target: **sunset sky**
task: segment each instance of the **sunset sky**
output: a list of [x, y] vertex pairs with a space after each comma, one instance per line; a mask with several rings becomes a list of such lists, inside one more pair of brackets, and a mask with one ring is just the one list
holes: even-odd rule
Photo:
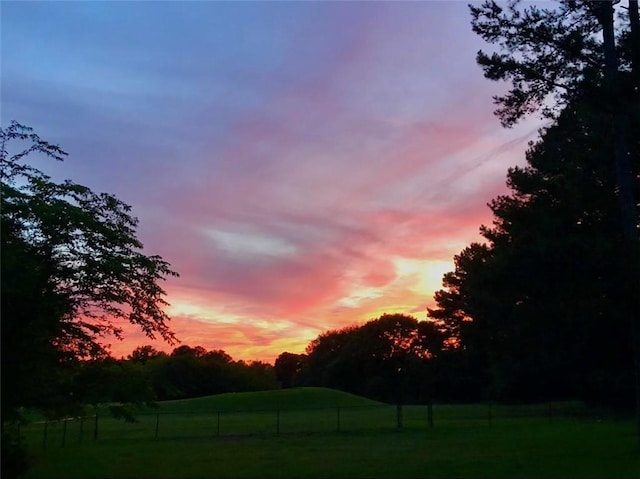
[[[4, 128], [12, 119], [33, 127], [42, 138], [59, 145], [70, 154], [65, 163], [36, 162], [37, 166], [58, 180], [69, 178], [99, 191], [111, 192], [133, 207], [145, 253], [162, 255], [181, 276], [165, 282], [172, 328], [183, 344], [227, 351], [234, 359], [271, 361], [283, 351], [300, 352], [321, 332], [378, 317], [381, 313], [407, 313], [423, 320], [444, 273], [453, 269], [453, 256], [478, 237], [478, 226], [492, 222], [486, 203], [505, 190], [506, 168], [523, 163], [528, 140], [535, 138], [540, 123], [536, 118], [505, 131], [493, 115], [492, 96], [506, 87], [486, 80], [475, 62], [476, 50], [487, 47], [471, 30], [467, 2], [1, 2], [1, 120]], [[169, 351], [169, 345], [149, 341], [135, 328], [128, 328], [125, 342], [111, 341], [114, 356], [128, 355], [136, 345], [147, 344]]]

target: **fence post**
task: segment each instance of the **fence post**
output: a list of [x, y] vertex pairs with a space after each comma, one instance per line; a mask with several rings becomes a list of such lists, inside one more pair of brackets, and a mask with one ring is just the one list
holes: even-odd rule
[[553, 413], [552, 404], [553, 403], [549, 402], [548, 409], [548, 415], [549, 423], [552, 423], [553, 419]]
[[280, 432], [280, 410], [278, 407], [276, 410], [276, 433], [279, 434]]
[[61, 447], [63, 447], [64, 448], [66, 440], [67, 425], [68, 421], [65, 419], [63, 419], [63, 429], [62, 436]]
[[488, 406], [488, 420], [490, 427], [492, 424], [492, 401], [489, 401]]
[[156, 413], [156, 417], [155, 434], [155, 438], [157, 438], [159, 433], [159, 428], [160, 412]]
[[43, 435], [43, 449], [46, 449], [47, 437], [48, 421], [45, 420], [44, 424]]
[[79, 435], [78, 442], [82, 442], [83, 430], [84, 420], [84, 416], [80, 416], [80, 420]]
[[397, 428], [400, 429], [403, 427], [402, 407], [401, 403], [400, 405], [399, 403], [397, 406]]
[[97, 410], [96, 412], [94, 422], [94, 440], [97, 440], [98, 436], [98, 420], [99, 416]]
[[217, 411], [217, 424], [216, 433], [216, 437], [219, 437], [220, 433], [220, 411]]
[[428, 425], [431, 430], [434, 426], [433, 411], [433, 404], [431, 400], [430, 400], [428, 404], [427, 413]]
[[340, 432], [341, 428], [341, 420], [340, 411], [340, 407], [338, 406], [336, 410], [337, 412], [337, 432]]

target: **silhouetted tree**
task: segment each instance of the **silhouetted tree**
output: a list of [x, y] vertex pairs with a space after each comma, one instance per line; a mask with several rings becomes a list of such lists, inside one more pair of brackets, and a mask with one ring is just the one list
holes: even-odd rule
[[171, 357], [185, 357], [200, 358], [204, 357], [207, 353], [206, 349], [200, 346], [192, 347], [186, 345], [182, 345], [175, 348], [171, 353]]
[[162, 355], [166, 355], [166, 353], [161, 352], [152, 346], [148, 345], [143, 345], [145, 346], [140, 346], [134, 349], [130, 355], [126, 358], [133, 362], [138, 362], [144, 364], [148, 361]]
[[282, 387], [283, 388], [289, 388], [293, 386], [295, 381], [296, 376], [302, 369], [306, 355], [302, 354], [297, 354], [286, 352], [282, 352], [276, 359], [274, 365], [276, 376]]
[[144, 365], [146, 373], [150, 379], [156, 396], [158, 400], [189, 398], [231, 392], [251, 391], [273, 389], [278, 387], [273, 365], [258, 361], [234, 361], [232, 357], [223, 350], [213, 350], [209, 351], [199, 345], [194, 347], [182, 345], [173, 350], [169, 355], [162, 354], [148, 360]]
[[269, 363], [261, 361], [244, 361], [240, 360], [232, 362], [232, 369], [234, 373], [233, 391], [244, 392], [253, 391], [272, 390], [280, 387], [276, 375], [274, 366]]
[[[2, 419], [4, 432], [10, 421], [18, 420], [19, 406], [39, 408], [51, 412], [74, 402], [68, 393], [70, 377], [64, 369], [77, 358], [104, 357], [107, 353], [100, 340], [111, 334], [120, 337], [122, 331], [113, 320], [123, 319], [139, 326], [151, 339], [157, 335], [171, 343], [176, 340], [167, 323], [169, 319], [162, 309], [166, 304], [160, 281], [176, 274], [161, 257], [141, 254], [142, 245], [136, 236], [137, 219], [129, 215], [131, 208], [112, 195], [95, 193], [85, 186], [69, 181], [58, 183], [25, 162], [29, 155], [38, 155], [61, 161], [66, 154], [62, 149], [41, 139], [28, 127], [12, 122], [7, 128], [0, 129], [2, 312]], [[5, 470], [7, 453], [3, 439], [2, 468], [9, 476], [17, 474]]]
[[[435, 294], [437, 308], [429, 310], [429, 316], [443, 324], [459, 341], [460, 354], [473, 359], [473, 365], [481, 365], [492, 379], [491, 394], [501, 398], [531, 400], [580, 394], [587, 398], [628, 404], [632, 396], [631, 343], [619, 340], [629, 336], [629, 316], [637, 313], [633, 301], [621, 302], [618, 292], [621, 285], [627, 287], [628, 298], [638, 298], [640, 286], [618, 255], [622, 232], [615, 226], [619, 220], [615, 186], [615, 172], [600, 159], [609, 152], [610, 144], [606, 141], [607, 121], [595, 106], [601, 86], [584, 82], [581, 99], [577, 96], [559, 115], [555, 122], [527, 152], [527, 167], [509, 169], [507, 183], [513, 194], [500, 196], [489, 203], [495, 217], [492, 227], [480, 227], [487, 244], [473, 243], [455, 257], [455, 271], [444, 275], [444, 289]], [[637, 137], [631, 146], [635, 152], [640, 151], [640, 143]], [[633, 168], [640, 172], [639, 156], [635, 154]]]
[[379, 318], [358, 326], [350, 326], [339, 330], [325, 332], [308, 345], [306, 358], [301, 373], [310, 384], [335, 388], [390, 402], [413, 402], [430, 400], [432, 393], [432, 364], [443, 349], [446, 338], [441, 328], [434, 324], [401, 314], [384, 314]]
[[[473, 30], [486, 40], [499, 46], [502, 52], [490, 56], [482, 52], [478, 53], [478, 62], [483, 68], [488, 79], [510, 81], [513, 87], [505, 96], [494, 98], [500, 107], [496, 112], [507, 127], [543, 105], [549, 94], [555, 94], [557, 102], [550, 104], [561, 107], [571, 102], [585, 80], [594, 79], [602, 85], [599, 104], [595, 105], [603, 117], [607, 118], [607, 129], [600, 132], [609, 147], [601, 158], [609, 158], [608, 163], [616, 175], [615, 189], [619, 204], [617, 225], [624, 235], [618, 246], [618, 254], [627, 268], [624, 278], [631, 278], [631, 283], [620, 283], [618, 302], [623, 303], [635, 302], [633, 278], [638, 274], [640, 258], [638, 235], [637, 177], [631, 172], [638, 153], [631, 144], [637, 136], [638, 117], [640, 113], [640, 24], [637, 0], [629, 0], [625, 14], [614, 16], [614, 7], [619, 1], [562, 0], [557, 9], [540, 8], [536, 6], [521, 8], [517, 2], [510, 2], [505, 10], [496, 2], [488, 1], [478, 7], [471, 6]], [[640, 441], [640, 315], [637, 310], [628, 317], [635, 352], [637, 431]]]
[[71, 389], [75, 400], [84, 405], [91, 405], [95, 407], [101, 404], [109, 403], [112, 415], [117, 418], [122, 418], [129, 422], [135, 422], [132, 406], [153, 405], [156, 397], [153, 390], [150, 378], [146, 372], [142, 363], [129, 360], [117, 360], [113, 358], [104, 358], [106, 359], [84, 361], [80, 361], [73, 375], [73, 382]]

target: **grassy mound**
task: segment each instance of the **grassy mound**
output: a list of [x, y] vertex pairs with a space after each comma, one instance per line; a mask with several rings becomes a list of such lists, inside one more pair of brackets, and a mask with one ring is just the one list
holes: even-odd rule
[[288, 410], [308, 408], [322, 408], [349, 407], [381, 405], [382, 403], [359, 396], [336, 390], [316, 387], [305, 387], [288, 389], [238, 393], [228, 393], [197, 398], [159, 402], [159, 412], [192, 412], [273, 410], [277, 409]]

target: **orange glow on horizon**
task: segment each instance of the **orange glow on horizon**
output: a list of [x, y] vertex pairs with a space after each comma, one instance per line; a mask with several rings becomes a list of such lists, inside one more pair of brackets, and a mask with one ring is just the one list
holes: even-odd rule
[[[172, 319], [169, 325], [183, 345], [200, 346], [210, 350], [222, 349], [236, 360], [258, 360], [272, 363], [281, 352], [303, 353], [310, 342], [323, 332], [354, 324], [360, 324], [379, 317], [385, 313], [403, 313], [425, 320], [427, 306], [431, 306], [432, 298], [435, 291], [441, 288], [442, 275], [453, 268], [453, 263], [442, 260], [415, 260], [397, 257], [393, 261], [396, 277], [384, 285], [376, 287], [354, 285], [351, 289], [331, 304], [318, 311], [304, 311], [303, 318], [296, 315], [288, 317], [261, 318], [231, 313], [229, 307], [222, 307], [203, 295], [183, 290], [170, 297], [173, 301], [166, 311]], [[170, 352], [174, 347], [160, 340], [150, 340], [136, 327], [127, 323], [122, 325], [124, 332], [124, 341], [111, 341], [111, 352], [114, 357], [126, 357], [138, 346], [149, 344], [161, 351]]]

